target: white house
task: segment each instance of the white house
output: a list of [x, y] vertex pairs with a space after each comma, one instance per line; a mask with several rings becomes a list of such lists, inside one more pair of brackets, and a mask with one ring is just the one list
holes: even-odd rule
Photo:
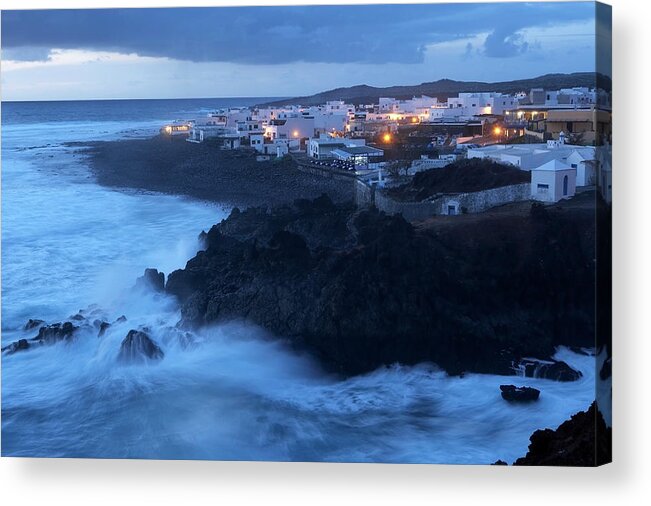
[[264, 130], [265, 136], [271, 140], [278, 139], [301, 139], [313, 137], [315, 129], [314, 124], [314, 118], [298, 116], [279, 119], [270, 120]]
[[414, 173], [437, 168], [442, 168], [446, 166], [455, 161], [456, 157], [449, 155], [445, 155], [441, 157], [437, 158], [430, 158], [426, 155], [421, 155], [420, 159], [413, 160], [409, 169], [408, 170], [408, 174], [411, 175], [416, 174]]
[[346, 147], [365, 146], [365, 139], [355, 139], [338, 137], [322, 136], [323, 137], [312, 138], [309, 140], [307, 148], [307, 153], [309, 157], [317, 159], [325, 159], [335, 157], [332, 153], [335, 149]]
[[333, 150], [332, 155], [337, 159], [354, 163], [354, 167], [363, 168], [368, 168], [369, 163], [374, 163], [384, 156], [384, 151], [381, 149], [363, 145], [365, 146], [359, 146], [341, 147]]
[[561, 161], [554, 159], [532, 170], [531, 171], [531, 195], [532, 199], [545, 202], [557, 202], [563, 199], [574, 196], [576, 188], [576, 177], [577, 171], [565, 163]]
[[467, 149], [467, 158], [480, 158], [491, 159], [498, 162], [511, 164], [523, 170], [532, 170], [552, 160], [559, 160], [577, 171], [576, 185], [581, 186], [587, 186], [595, 183], [595, 171], [593, 162], [596, 156], [595, 148], [591, 146], [582, 146], [565, 144], [564, 134], [559, 136], [559, 140], [551, 140], [546, 143], [526, 144], [513, 144], [509, 145], [501, 144], [492, 145], [484, 147]]
[[577, 186], [585, 186], [594, 185], [596, 181], [595, 153], [594, 148], [590, 148], [586, 149], [578, 148], [571, 153], [566, 159], [566, 163], [577, 170]]

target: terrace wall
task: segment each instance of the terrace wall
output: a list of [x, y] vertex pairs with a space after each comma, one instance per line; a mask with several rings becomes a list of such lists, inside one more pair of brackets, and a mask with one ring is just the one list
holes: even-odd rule
[[376, 191], [366, 184], [358, 180], [356, 188], [356, 201], [358, 206], [362, 207], [374, 204], [378, 209], [390, 215], [401, 214], [408, 221], [421, 221], [436, 215], [448, 215], [448, 206], [453, 205], [457, 210], [458, 214], [465, 213], [478, 213], [500, 205], [512, 202], [525, 201], [530, 199], [530, 183], [525, 183], [475, 192], [443, 195], [430, 201], [416, 202], [408, 202], [395, 200], [382, 191]]

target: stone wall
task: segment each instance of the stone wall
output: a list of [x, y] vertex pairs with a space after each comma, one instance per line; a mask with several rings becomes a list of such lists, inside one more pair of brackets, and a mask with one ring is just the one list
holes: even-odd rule
[[420, 221], [436, 215], [448, 214], [448, 206], [453, 205], [457, 214], [468, 213], [478, 213], [497, 206], [512, 202], [530, 200], [530, 183], [525, 183], [486, 190], [477, 192], [444, 195], [430, 201], [416, 202], [407, 202], [394, 200], [382, 191], [375, 191], [373, 197], [373, 189], [358, 180], [356, 191], [356, 201], [360, 207], [374, 204], [380, 210], [390, 215], [401, 214], [407, 221]]
[[531, 198], [530, 182], [521, 184], [513, 185], [476, 192], [459, 194], [441, 197], [433, 202], [439, 203], [440, 214], [446, 214], [448, 202], [453, 201], [458, 202], [460, 207], [459, 212], [475, 213], [479, 213], [496, 206], [502, 205], [506, 203], [528, 200]]
[[375, 202], [375, 197], [376, 189], [375, 185], [371, 185], [360, 180], [356, 180], [355, 187], [355, 204], [361, 208], [374, 206]]

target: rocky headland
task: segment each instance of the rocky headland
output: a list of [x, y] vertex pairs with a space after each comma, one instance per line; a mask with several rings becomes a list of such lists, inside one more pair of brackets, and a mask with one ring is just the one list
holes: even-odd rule
[[492, 213], [453, 217], [438, 217], [415, 226], [398, 216], [389, 216], [372, 209], [360, 210], [348, 205], [336, 205], [326, 195], [314, 200], [297, 200], [293, 204], [272, 208], [234, 209], [230, 216], [202, 236], [205, 246], [185, 267], [170, 274], [164, 289], [177, 297], [182, 307], [182, 325], [192, 327], [242, 319], [255, 323], [315, 355], [327, 369], [351, 376], [397, 362], [408, 364], [432, 361], [452, 375], [470, 371], [483, 373], [536, 375], [558, 380], [576, 380], [580, 373], [551, 358], [557, 345], [594, 347], [594, 217], [588, 197], [550, 207], [529, 204], [508, 207]]

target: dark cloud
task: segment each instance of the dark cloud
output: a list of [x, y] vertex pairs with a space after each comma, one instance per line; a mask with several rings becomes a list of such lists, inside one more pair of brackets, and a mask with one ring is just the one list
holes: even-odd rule
[[516, 32], [513, 32], [507, 29], [498, 29], [489, 34], [484, 43], [484, 55], [491, 57], [500, 57], [500, 58], [517, 56], [527, 51], [529, 46], [527, 42], [523, 39], [522, 35]]
[[514, 56], [527, 50], [527, 45], [517, 33], [521, 28], [595, 17], [590, 3], [577, 3], [386, 5], [287, 7], [136, 9], [7, 11], [2, 12], [2, 46], [18, 59], [27, 59], [29, 48], [38, 48], [33, 57], [41, 60], [50, 48], [103, 50], [200, 62], [229, 62], [249, 64], [275, 64], [301, 61], [335, 63], [422, 63], [426, 46], [433, 43], [460, 39], [481, 33], [490, 33], [483, 50], [487, 56], [502, 57]]

